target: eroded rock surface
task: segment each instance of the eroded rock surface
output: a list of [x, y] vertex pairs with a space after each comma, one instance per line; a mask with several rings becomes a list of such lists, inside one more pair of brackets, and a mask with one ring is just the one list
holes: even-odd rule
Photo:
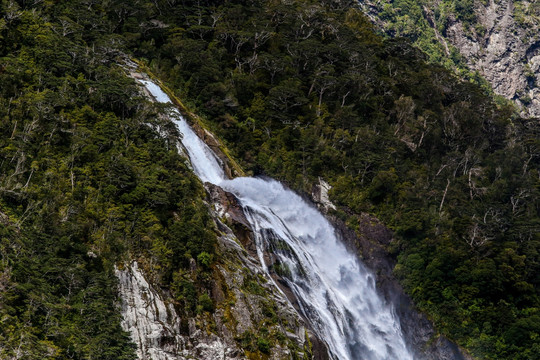
[[[433, 13], [442, 11], [443, 4], [440, 0], [436, 0], [428, 5], [423, 6], [422, 12], [424, 17], [435, 32], [435, 38], [442, 44], [448, 58], [451, 52], [449, 47], [454, 46], [464, 57], [470, 69], [479, 72], [491, 85], [495, 93], [513, 101], [521, 108], [522, 116], [540, 117], [540, 62], [540, 4], [534, 0], [513, 1], [509, 0], [475, 0], [473, 8], [475, 19], [471, 24], [466, 24], [454, 13], [448, 13], [443, 23]], [[393, 2], [389, 0], [359, 0], [368, 17], [382, 30], [388, 20], [378, 16], [384, 7]]]
[[185, 344], [183, 337], [179, 333], [180, 320], [172, 306], [166, 305], [160, 294], [148, 283], [139, 269], [136, 261], [122, 269], [115, 269], [115, 273], [119, 281], [119, 290], [122, 300], [122, 313], [123, 317], [122, 328], [130, 333], [132, 339], [137, 346], [137, 355], [139, 359], [168, 360], [179, 360], [184, 358], [181, 354]]
[[[540, 81], [540, 52], [538, 34], [534, 35], [528, 33], [528, 29], [518, 22], [513, 0], [489, 0], [485, 6], [482, 2], [475, 2], [475, 12], [477, 19], [477, 29], [483, 28], [482, 32], [469, 29], [460, 21], [452, 19], [446, 31], [446, 37], [451, 44], [458, 48], [472, 69], [480, 72], [491, 84], [496, 93], [514, 101], [523, 107], [523, 115], [540, 116], [540, 90], [537, 86]], [[520, 6], [527, 9], [531, 6], [531, 1], [522, 1]]]

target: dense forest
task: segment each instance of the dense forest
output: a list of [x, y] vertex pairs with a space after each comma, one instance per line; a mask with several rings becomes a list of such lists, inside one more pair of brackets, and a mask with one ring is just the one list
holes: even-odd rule
[[[0, 9], [0, 211], [0, 359], [135, 359], [134, 347], [128, 335], [120, 327], [120, 314], [113, 266], [123, 260], [138, 259], [164, 285], [169, 286], [187, 314], [198, 311], [198, 292], [205, 305], [206, 269], [214, 254], [215, 234], [205, 205], [203, 188], [176, 151], [177, 131], [157, 115], [161, 111], [145, 101], [136, 86], [119, 65], [118, 53], [112, 45], [119, 41], [104, 13], [77, 2], [16, 2], [2, 1]], [[182, 270], [188, 267], [191, 258], [203, 264], [198, 274], [184, 277]], [[157, 128], [170, 134], [170, 139], [162, 139]]]
[[[340, 207], [335, 213], [356, 230], [360, 213], [374, 214], [394, 231], [396, 240], [388, 250], [396, 259], [395, 273], [411, 297], [443, 333], [481, 359], [540, 359], [540, 218], [540, 126], [537, 119], [520, 119], [509, 104], [495, 102], [486, 89], [457, 77], [403, 39], [382, 39], [353, 1], [268, 0], [234, 1], [118, 0], [2, 1], [0, 7], [0, 220], [1, 224], [0, 313], [5, 325], [0, 328], [0, 357], [103, 359], [133, 359], [133, 349], [126, 334], [120, 331], [112, 267], [121, 259], [145, 257], [145, 263], [173, 293], [188, 314], [201, 310], [198, 300], [211, 273], [205, 270], [215, 256], [215, 236], [203, 203], [204, 191], [176, 152], [175, 132], [156, 115], [162, 110], [143, 101], [120, 65], [127, 56], [141, 60], [159, 77], [224, 141], [232, 154], [250, 173], [274, 176], [300, 192], [308, 192], [320, 176], [332, 185], [331, 199]], [[200, 272], [189, 279], [183, 271], [192, 258], [201, 263]], [[156, 127], [169, 129], [170, 138], [160, 138]]]

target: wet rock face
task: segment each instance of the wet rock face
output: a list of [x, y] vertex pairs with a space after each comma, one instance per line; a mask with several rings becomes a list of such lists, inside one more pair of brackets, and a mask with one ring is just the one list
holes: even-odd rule
[[232, 178], [232, 171], [229, 165], [229, 160], [223, 152], [222, 153], [221, 147], [219, 142], [214, 135], [207, 130], [203, 128], [197, 123], [190, 124], [192, 128], [199, 138], [203, 140], [213, 152], [214, 152], [221, 162], [221, 165], [227, 178]]
[[255, 259], [257, 258], [257, 250], [253, 238], [249, 223], [237, 198], [232, 194], [223, 190], [218, 186], [206, 182], [205, 186], [210, 200], [213, 205], [217, 215], [222, 221], [222, 223], [218, 223], [218, 226], [225, 224], [233, 232], [235, 237], [239, 240], [241, 244], [251, 257]]
[[[274, 281], [280, 288], [282, 293], [278, 292], [274, 285], [268, 282], [260, 284], [268, 294], [264, 300], [240, 290], [237, 284], [244, 283], [247, 275], [243, 272], [233, 272], [229, 271], [226, 280], [228, 286], [234, 291], [235, 303], [230, 312], [238, 322], [233, 330], [237, 334], [257, 328], [257, 324], [262, 320], [260, 300], [267, 304], [267, 300], [277, 305], [277, 314], [284, 324], [290, 324], [278, 330], [288, 338], [298, 348], [310, 352], [310, 354], [305, 354], [306, 358], [317, 360], [329, 360], [327, 345], [313, 333], [307, 326], [307, 322], [300, 317], [295, 299], [279, 276], [273, 272], [272, 277]], [[234, 256], [239, 257], [245, 269], [250, 269], [252, 274], [265, 275], [258, 258], [257, 250], [252, 230], [239, 201], [233, 194], [225, 191], [218, 186], [206, 182], [205, 187], [209, 196], [209, 201], [214, 207], [215, 217], [221, 219], [217, 223], [219, 229], [229, 235], [225, 237], [231, 241], [220, 241], [221, 250], [225, 253], [234, 248], [238, 253]], [[294, 358], [292, 353], [286, 349], [282, 348], [277, 350], [273, 358], [280, 359]], [[264, 260], [267, 265], [273, 264], [275, 260], [273, 254], [265, 253]], [[298, 353], [299, 358], [303, 358], [304, 353]], [[250, 317], [248, 309], [252, 309]]]
[[[377, 219], [367, 214], [360, 214], [358, 220], [360, 237], [355, 231], [348, 228], [344, 222], [331, 215], [327, 215], [341, 238], [349, 249], [357, 253], [364, 264], [376, 274], [377, 280], [377, 286], [386, 299], [393, 303], [401, 321], [401, 325], [408, 343], [416, 351], [415, 360], [466, 360], [470, 359], [467, 355], [462, 353], [457, 346], [445, 338], [438, 335], [430, 321], [422, 314], [416, 310], [410, 298], [406, 295], [393, 274], [395, 261], [389, 253], [388, 248], [393, 240], [393, 233]], [[225, 220], [229, 229], [235, 229], [236, 238], [241, 240], [243, 248], [248, 250], [246, 255], [253, 259], [257, 258], [256, 250], [250, 228], [241, 206], [235, 196], [214, 185], [206, 184], [207, 191], [219, 217]], [[315, 204], [322, 210], [326, 212], [335, 208], [328, 198], [327, 192], [331, 187], [321, 178], [318, 184], [314, 186], [311, 196]], [[328, 360], [328, 351], [324, 342], [311, 335], [313, 359]], [[294, 297], [284, 283], [277, 274], [272, 274], [275, 282], [294, 304]], [[234, 311], [241, 311], [234, 315], [240, 319], [246, 312], [241, 309], [247, 305], [242, 301], [238, 301]], [[273, 263], [272, 254], [265, 254], [264, 259], [269, 266]], [[290, 333], [289, 338], [295, 338], [299, 336], [298, 331], [295, 335]], [[249, 319], [243, 319], [244, 327], [249, 323]], [[237, 328], [237, 333], [246, 330]], [[241, 237], [237, 229], [242, 229]], [[236, 298], [241, 299], [242, 295], [238, 294]]]
[[249, 223], [237, 198], [232, 194], [223, 190], [218, 186], [206, 182], [205, 186], [211, 202], [214, 206], [219, 217], [227, 219], [229, 223], [237, 223], [246, 227], [249, 227]]

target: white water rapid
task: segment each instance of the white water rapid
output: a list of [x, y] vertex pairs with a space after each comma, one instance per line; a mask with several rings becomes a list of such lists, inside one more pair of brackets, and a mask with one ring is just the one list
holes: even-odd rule
[[[321, 213], [296, 194], [275, 180], [245, 177], [227, 180], [216, 155], [197, 136], [178, 112], [173, 110], [176, 124], [183, 136], [182, 142], [187, 151], [196, 175], [204, 182], [210, 182], [237, 196], [255, 233], [258, 254], [263, 267], [268, 271], [269, 264], [265, 264], [264, 252], [272, 253], [277, 260], [273, 269], [282, 275], [298, 302], [300, 309], [319, 337], [327, 343], [333, 359], [346, 360], [413, 360], [412, 356], [405, 344], [397, 316], [391, 305], [385, 303], [376, 292], [374, 276], [345, 247], [337, 238], [334, 229]], [[159, 102], [170, 102], [169, 97], [150, 81], [142, 81], [144, 85]]]

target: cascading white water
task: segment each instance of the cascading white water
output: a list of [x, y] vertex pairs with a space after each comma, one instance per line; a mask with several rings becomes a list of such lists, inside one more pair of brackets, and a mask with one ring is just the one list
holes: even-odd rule
[[[299, 196], [275, 180], [256, 178], [238, 178], [231, 180], [226, 179], [218, 158], [192, 130], [176, 110], [174, 120], [183, 136], [182, 142], [187, 151], [196, 175], [204, 182], [208, 181], [237, 196], [255, 233], [258, 255], [263, 266], [268, 272], [271, 265], [281, 274], [296, 297], [301, 310], [321, 339], [327, 342], [332, 358], [343, 360], [353, 359], [372, 360], [413, 360], [412, 356], [405, 345], [398, 319], [391, 305], [386, 304], [376, 292], [374, 276], [358, 261], [357, 257], [349, 252], [336, 236], [334, 228], [318, 210], [308, 204]], [[146, 87], [159, 102], [170, 102], [168, 96], [156, 85], [148, 81], [143, 81]], [[272, 253], [277, 261], [273, 264], [265, 264], [264, 252]]]
[[[182, 135], [182, 144], [187, 151], [195, 174], [204, 182], [209, 182], [214, 184], [218, 184], [225, 179], [223, 167], [220, 161], [210, 148], [199, 138], [178, 111], [177, 109], [172, 108], [171, 118]], [[155, 97], [156, 101], [163, 103], [172, 103], [168, 95], [163, 92], [160, 87], [150, 81], [144, 80], [140, 80], [149, 92]]]

